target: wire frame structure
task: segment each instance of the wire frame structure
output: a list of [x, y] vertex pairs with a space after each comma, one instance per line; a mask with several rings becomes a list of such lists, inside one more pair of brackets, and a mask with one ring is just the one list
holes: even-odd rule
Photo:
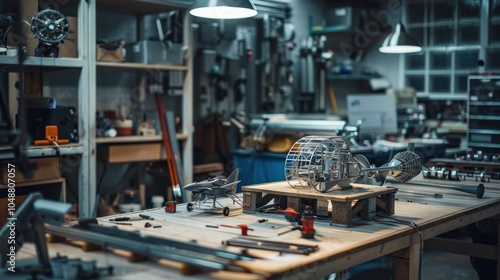
[[396, 154], [391, 160], [388, 165], [390, 167], [395, 167], [395, 170], [392, 171], [390, 175], [397, 180], [404, 183], [412, 179], [420, 173], [422, 169], [421, 164], [420, 157], [415, 153], [411, 151], [404, 151]]
[[31, 23], [31, 28], [34, 36], [40, 40], [46, 43], [57, 43], [65, 39], [69, 32], [69, 23], [67, 19], [63, 14], [56, 10], [47, 9], [38, 13], [32, 18]]
[[322, 193], [326, 191], [330, 188], [323, 183], [327, 182], [336, 182], [331, 186], [337, 185], [343, 188], [349, 187], [353, 177], [351, 171], [357, 171], [357, 162], [353, 159], [348, 146], [341, 137], [335, 136], [307, 136], [298, 140], [290, 149], [286, 157], [284, 171], [286, 180], [291, 187], [298, 188], [314, 188]]

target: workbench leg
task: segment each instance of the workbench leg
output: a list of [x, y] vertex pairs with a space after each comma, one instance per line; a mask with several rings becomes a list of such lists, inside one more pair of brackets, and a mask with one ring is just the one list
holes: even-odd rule
[[381, 195], [380, 199], [381, 201], [380, 205], [377, 206], [383, 206], [381, 207], [385, 212], [385, 214], [389, 215], [393, 215], [395, 212], [395, 193], [391, 193], [389, 194]]
[[243, 197], [243, 212], [246, 213], [255, 213], [257, 210], [257, 206], [258, 200], [262, 198], [262, 193], [250, 192], [244, 192]]
[[301, 198], [297, 197], [293, 197], [289, 196], [287, 198], [287, 208], [291, 208], [293, 209], [297, 212], [301, 212]]
[[500, 279], [500, 219], [497, 215], [496, 222], [497, 220], [497, 246], [496, 263], [497, 261], [496, 270], [496, 279]]
[[393, 259], [393, 279], [403, 279], [416, 280], [420, 279], [420, 244], [416, 243], [407, 248], [396, 252], [392, 255]]
[[316, 213], [319, 217], [320, 216], [328, 217], [328, 211], [329, 201], [327, 200], [319, 200], [318, 198], [316, 208]]
[[332, 202], [332, 218], [331, 220], [333, 224], [340, 224], [348, 226], [350, 226], [352, 221], [352, 210], [351, 203], [350, 201], [348, 202]]

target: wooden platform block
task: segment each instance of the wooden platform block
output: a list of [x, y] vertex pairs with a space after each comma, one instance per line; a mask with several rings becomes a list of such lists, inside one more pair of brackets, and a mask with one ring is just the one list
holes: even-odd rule
[[103, 249], [103, 247], [99, 245], [93, 243], [87, 242], [83, 242], [82, 246], [82, 250], [85, 252], [99, 251]]
[[147, 256], [142, 254], [137, 253], [124, 250], [116, 249], [112, 251], [114, 252], [113, 253], [119, 256], [125, 257], [129, 262], [133, 263], [145, 261], [147, 258]]
[[47, 243], [51, 243], [49, 244], [56, 243], [61, 243], [65, 241], [66, 241], [66, 237], [61, 236], [53, 234], [46, 234], [46, 239]]
[[301, 199], [308, 199], [316, 202], [317, 214], [323, 216], [327, 216], [329, 202], [331, 205], [331, 211], [332, 215], [331, 222], [338, 225], [352, 226], [353, 219], [357, 214], [368, 219], [374, 218], [378, 212], [386, 215], [390, 215], [394, 214], [395, 193], [397, 192], [397, 188], [376, 186], [360, 184], [352, 184], [352, 188], [346, 189], [334, 188], [328, 192], [323, 193], [319, 192], [314, 189], [305, 189], [293, 188], [285, 181], [262, 184], [241, 187], [244, 192], [243, 212], [248, 213], [255, 213], [259, 202], [262, 198], [263, 194], [269, 195], [282, 196], [287, 198], [287, 206], [299, 212], [303, 210]]

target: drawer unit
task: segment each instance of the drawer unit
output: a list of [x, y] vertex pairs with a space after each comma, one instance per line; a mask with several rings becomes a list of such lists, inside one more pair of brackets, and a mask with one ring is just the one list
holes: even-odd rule
[[468, 132], [467, 136], [468, 142], [468, 147], [486, 154], [496, 154], [500, 153], [500, 76], [469, 76], [468, 81], [468, 111], [469, 115], [468, 122]]
[[110, 163], [123, 163], [143, 161], [149, 161], [160, 160], [161, 152], [161, 143], [143, 143], [139, 144], [125, 144], [103, 145], [98, 145], [98, 160]]

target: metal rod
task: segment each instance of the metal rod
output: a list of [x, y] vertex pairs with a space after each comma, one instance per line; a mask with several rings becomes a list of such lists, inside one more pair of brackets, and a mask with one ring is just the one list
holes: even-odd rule
[[[176, 247], [176, 242], [168, 239], [169, 244], [155, 243], [160, 238], [155, 238], [150, 236], [144, 237], [137, 235], [133, 238], [128, 235], [134, 235], [134, 232], [127, 232], [113, 228], [103, 230], [113, 230], [114, 235], [106, 234], [95, 230], [99, 227], [90, 227], [87, 229], [64, 226], [60, 226], [46, 225], [46, 232], [51, 233], [73, 239], [86, 241], [101, 245], [130, 251], [152, 257], [167, 259], [184, 263], [190, 265], [205, 269], [214, 270], [227, 270], [241, 272], [248, 272], [248, 270], [235, 264], [231, 259], [224, 258], [213, 253], [202, 252], [203, 247], [195, 244], [184, 243], [185, 248]], [[230, 257], [233, 253], [226, 251], [222, 252]], [[215, 251], [222, 251], [214, 248]]]

